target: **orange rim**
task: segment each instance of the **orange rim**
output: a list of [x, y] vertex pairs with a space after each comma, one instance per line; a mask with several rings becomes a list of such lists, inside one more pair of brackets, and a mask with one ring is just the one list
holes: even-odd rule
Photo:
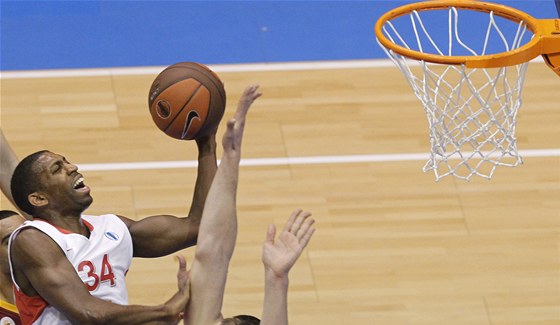
[[[554, 52], [560, 52], [560, 35], [554, 35], [559, 31], [554, 29], [559, 25], [553, 20], [538, 20], [524, 12], [504, 5], [470, 0], [436, 0], [432, 1], [420, 2], [402, 6], [389, 11], [380, 17], [375, 25], [375, 34], [382, 45], [391, 50], [403, 56], [428, 62], [455, 65], [465, 64], [468, 68], [488, 68], [508, 66], [527, 62], [542, 54]], [[519, 48], [509, 51], [490, 55], [472, 56], [450, 56], [430, 54], [408, 49], [392, 42], [383, 33], [383, 27], [386, 22], [415, 11], [446, 9], [450, 7], [483, 12], [492, 12], [496, 15], [518, 23], [523, 21], [534, 35], [531, 40]], [[545, 30], [551, 35], [543, 35]]]

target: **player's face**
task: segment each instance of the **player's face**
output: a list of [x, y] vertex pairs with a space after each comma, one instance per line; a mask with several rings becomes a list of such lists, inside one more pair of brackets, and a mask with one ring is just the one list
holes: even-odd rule
[[90, 188], [84, 184], [83, 176], [79, 173], [77, 166], [70, 163], [63, 156], [50, 152], [46, 152], [36, 161], [40, 169], [40, 179], [42, 191], [47, 197], [49, 208], [64, 214], [81, 213], [91, 204], [93, 200], [90, 194]]
[[1, 271], [7, 275], [9, 275], [8, 252], [8, 243], [9, 237], [14, 230], [20, 225], [24, 222], [24, 218], [19, 215], [14, 215], [0, 220], [0, 238], [1, 242], [0, 257], [0, 265]]

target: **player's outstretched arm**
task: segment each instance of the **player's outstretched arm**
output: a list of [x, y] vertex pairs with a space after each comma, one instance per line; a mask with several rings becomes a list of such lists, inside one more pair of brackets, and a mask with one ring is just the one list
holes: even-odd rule
[[287, 301], [287, 297], [289, 282], [288, 274], [291, 269], [309, 242], [315, 230], [313, 226], [315, 221], [311, 217], [311, 213], [298, 209], [293, 211], [283, 230], [276, 239], [276, 227], [273, 225], [269, 225], [265, 242], [263, 246], [262, 260], [265, 268], [265, 292], [261, 325], [284, 325], [288, 324]]
[[39, 230], [28, 228], [20, 231], [11, 244], [11, 259], [16, 281], [24, 293], [29, 296], [39, 295], [46, 301], [60, 311], [75, 324], [177, 324], [189, 298], [189, 287], [186, 263], [183, 257], [179, 257], [179, 270], [177, 274], [179, 289], [168, 301], [158, 306], [119, 305], [92, 296], [58, 245], [46, 235]]
[[191, 299], [185, 314], [185, 324], [213, 324], [221, 319], [221, 310], [229, 263], [234, 250], [237, 232], [236, 194], [241, 153], [241, 145], [247, 113], [252, 104], [261, 94], [258, 90], [258, 84], [246, 88], [239, 101], [237, 109], [232, 119], [227, 122], [227, 128], [222, 140], [223, 155], [215, 177], [208, 195], [201, 222], [195, 256], [190, 273], [191, 281]]
[[10, 185], [11, 177], [15, 168], [19, 162], [19, 160], [4, 135], [2, 130], [0, 128], [0, 189], [10, 201], [14, 204], [13, 198], [11, 194]]
[[14, 151], [7, 140], [1, 129], [0, 130], [0, 189], [12, 204], [17, 208], [21, 215], [28, 219], [33, 219], [28, 214], [20, 210], [18, 206], [15, 203], [13, 199], [10, 186], [11, 180], [12, 175], [15, 169], [19, 162], [19, 160]]
[[168, 215], [160, 215], [147, 217], [138, 221], [134, 221], [121, 216], [121, 219], [128, 225], [134, 244], [134, 256], [139, 257], [155, 257], [164, 256], [185, 248], [190, 247], [196, 244], [203, 209], [209, 189], [214, 178], [217, 169], [216, 154], [216, 146], [215, 133], [196, 140], [197, 146], [199, 151], [198, 156], [198, 162], [197, 177], [190, 210], [189, 211], [188, 217], [179, 217]]
[[[155, 257], [164, 256], [197, 243], [201, 217], [203, 208], [207, 199], [209, 189], [216, 173], [216, 146], [215, 133], [207, 137], [197, 140], [199, 151], [199, 163], [198, 174], [189, 217], [183, 218], [167, 215], [151, 216], [138, 221], [134, 221], [124, 217], [119, 217], [128, 225], [134, 244], [134, 257]], [[234, 141], [230, 144], [235, 154], [235, 146], [240, 146], [247, 111], [253, 102], [262, 94], [258, 92], [259, 85], [253, 85], [246, 88], [239, 101], [238, 108], [232, 120], [228, 121], [228, 127], [231, 122], [235, 132], [238, 136], [224, 141]]]

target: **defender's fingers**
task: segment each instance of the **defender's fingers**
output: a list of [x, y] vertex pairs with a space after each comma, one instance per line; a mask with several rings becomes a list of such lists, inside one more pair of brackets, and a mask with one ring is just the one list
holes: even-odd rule
[[302, 224], [295, 234], [297, 239], [300, 240], [301, 240], [313, 225], [315, 222], [316, 221], [312, 218], [306, 218], [306, 219]]
[[295, 235], [296, 235], [299, 230], [302, 226], [306, 219], [310, 217], [311, 215], [311, 213], [307, 211], [301, 211], [298, 215], [296, 219], [292, 225], [290, 232]]
[[175, 258], [179, 263], [179, 269], [185, 269], [186, 271], [186, 266], [187, 266], [185, 257], [181, 255], [176, 255]]
[[307, 230], [303, 235], [300, 241], [299, 241], [301, 245], [302, 249], [304, 249], [306, 247], [315, 231], [315, 227], [311, 227], [307, 229]]
[[293, 211], [290, 216], [284, 227], [283, 231], [285, 231], [290, 232], [291, 228], [297, 217], [303, 210], [301, 209], [297, 209]]
[[265, 241], [265, 243], [268, 243], [273, 244], [275, 239], [276, 231], [276, 226], [273, 224], [269, 224], [267, 230]]

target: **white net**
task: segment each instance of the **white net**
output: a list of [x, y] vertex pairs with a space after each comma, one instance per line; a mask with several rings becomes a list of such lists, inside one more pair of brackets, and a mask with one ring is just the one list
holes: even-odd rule
[[[521, 92], [528, 63], [499, 68], [468, 68], [464, 65], [433, 64], [405, 57], [381, 45], [389, 57], [402, 72], [424, 107], [428, 122], [431, 148], [430, 158], [423, 168], [424, 172], [432, 170], [437, 180], [450, 175], [468, 181], [474, 174], [490, 180], [497, 166], [516, 166], [522, 163], [522, 157], [518, 154], [515, 134], [517, 113], [521, 105]], [[460, 55], [477, 56], [510, 51], [523, 45], [532, 35], [523, 22], [516, 23], [497, 17], [492, 13], [468, 12], [472, 15], [484, 16], [485, 24], [480, 23], [480, 17], [476, 17], [478, 27], [483, 27], [483, 31], [473, 32], [473, 17], [460, 17], [466, 10], [460, 10], [452, 7], [447, 10], [432, 10], [427, 18], [433, 26], [435, 16], [444, 16], [448, 29], [439, 27], [436, 32], [427, 29], [419, 12], [413, 11], [398, 22], [388, 21], [382, 29], [387, 38], [396, 44], [415, 51], [445, 56]], [[510, 30], [505, 32], [501, 24], [509, 25]], [[461, 31], [465, 32], [465, 40], [460, 37]], [[510, 25], [514, 25], [513, 32]]]

